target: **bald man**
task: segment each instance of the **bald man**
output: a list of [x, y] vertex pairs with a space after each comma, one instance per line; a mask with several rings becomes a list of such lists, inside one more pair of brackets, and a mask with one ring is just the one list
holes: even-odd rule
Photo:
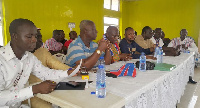
[[83, 66], [88, 70], [89, 70], [94, 67], [98, 65], [98, 63], [97, 62], [100, 56], [104, 56], [105, 64], [108, 65], [111, 63], [111, 56], [110, 51], [108, 45], [109, 47], [109, 41], [107, 40], [108, 41], [101, 39], [103, 40], [100, 40], [99, 44], [98, 44], [92, 41], [95, 40], [97, 36], [97, 31], [94, 22], [89, 20], [82, 20], [80, 24], [80, 34], [77, 39], [70, 43], [67, 54], [66, 60], [66, 64], [67, 64], [72, 67], [79, 63], [82, 58], [83, 60], [82, 66]]
[[119, 30], [114, 26], [109, 26], [106, 31], [106, 32], [103, 36], [104, 40], [108, 40], [110, 41], [112, 45], [111, 46], [110, 52], [111, 52], [112, 59], [112, 63], [116, 62], [120, 60], [124, 60], [126, 61], [132, 59], [131, 55], [130, 54], [122, 53], [121, 52], [118, 43], [119, 45], [118, 41], [119, 35]]

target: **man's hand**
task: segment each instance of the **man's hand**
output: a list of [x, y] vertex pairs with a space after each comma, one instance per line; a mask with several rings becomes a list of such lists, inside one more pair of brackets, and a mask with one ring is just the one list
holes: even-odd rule
[[157, 58], [153, 56], [146, 55], [146, 59], [150, 59], [157, 60]]
[[109, 51], [112, 46], [112, 42], [111, 44], [109, 40], [106, 40], [107, 46], [107, 51], [108, 49]]
[[127, 61], [131, 59], [132, 59], [131, 54], [129, 54], [123, 53], [119, 55], [120, 59], [120, 60]]
[[186, 45], [184, 44], [182, 44], [182, 48], [186, 50], [187, 49], [189, 48], [184, 46]]
[[176, 50], [180, 50], [180, 46], [182, 45], [178, 45], [176, 48]]
[[150, 52], [154, 52], [155, 51], [155, 47], [150, 47]]
[[99, 42], [98, 47], [98, 49], [105, 52], [105, 50], [109, 47], [108, 43], [109, 42], [103, 39], [102, 38]]
[[56, 86], [56, 82], [48, 80], [41, 82], [40, 84], [34, 85], [32, 87], [33, 94], [41, 93], [42, 94], [47, 94], [52, 92], [52, 90], [53, 92]]

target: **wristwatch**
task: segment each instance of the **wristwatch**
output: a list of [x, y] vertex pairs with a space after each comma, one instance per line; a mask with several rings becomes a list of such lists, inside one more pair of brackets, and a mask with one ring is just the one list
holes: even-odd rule
[[97, 54], [101, 55], [101, 51], [100, 50], [96, 50]]

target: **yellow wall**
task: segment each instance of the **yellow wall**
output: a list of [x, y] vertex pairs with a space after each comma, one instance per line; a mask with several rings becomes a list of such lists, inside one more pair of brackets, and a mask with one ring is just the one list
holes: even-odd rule
[[[4, 18], [5, 20], [5, 25], [6, 29], [4, 30], [7, 34], [3, 34], [8, 37], [8, 41], [10, 41], [10, 37], [8, 29], [11, 21], [17, 18], [25, 18], [29, 19], [34, 22], [37, 27], [41, 28], [41, 32], [43, 36], [43, 41], [44, 41], [52, 37], [52, 31], [55, 29], [61, 29], [65, 31], [66, 37], [66, 38], [70, 39], [69, 38], [68, 34], [70, 30], [68, 27], [68, 22], [75, 22], [76, 26], [73, 30], [77, 31], [78, 35], [80, 31], [79, 29], [79, 25], [81, 20], [86, 19], [94, 21], [95, 24], [98, 32], [96, 41], [102, 38], [103, 32], [103, 16], [112, 16], [120, 18], [120, 12], [115, 12], [107, 10], [103, 8], [103, 0], [3, 0], [3, 4], [5, 12]], [[7, 42], [6, 40], [5, 45]]]
[[188, 31], [188, 35], [193, 37], [196, 41], [199, 33], [200, 25], [199, 21], [200, 19], [200, 10], [199, 5], [200, 7], [200, 1], [198, 0], [138, 0], [140, 1], [124, 2], [123, 3], [122, 17], [123, 21], [123, 32], [124, 34], [124, 29], [129, 26], [134, 28], [138, 33], [139, 34], [141, 34], [143, 26], [149, 26], [153, 29], [157, 28], [158, 27], [162, 28], [165, 33], [165, 36], [172, 39], [173, 38], [179, 36], [180, 30], [185, 27]]

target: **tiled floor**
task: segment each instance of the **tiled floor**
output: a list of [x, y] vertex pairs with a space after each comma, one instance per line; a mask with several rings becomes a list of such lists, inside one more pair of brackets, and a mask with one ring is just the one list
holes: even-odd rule
[[[200, 66], [196, 68], [195, 69], [194, 77], [193, 79], [199, 83], [195, 84], [190, 84], [188, 83], [184, 92], [184, 94], [181, 98], [180, 103], [178, 103], [177, 108], [200, 108]], [[197, 97], [197, 101], [195, 101], [195, 97]], [[196, 104], [193, 104], [194, 103]]]

